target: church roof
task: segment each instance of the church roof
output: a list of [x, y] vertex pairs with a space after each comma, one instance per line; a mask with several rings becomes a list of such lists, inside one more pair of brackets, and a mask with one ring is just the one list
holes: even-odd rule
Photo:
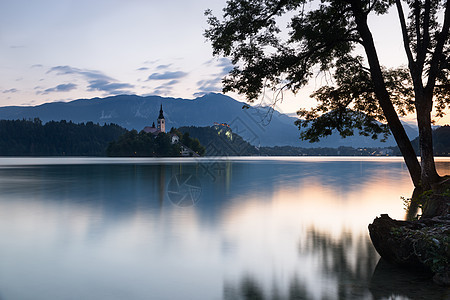
[[156, 134], [162, 131], [160, 131], [160, 130], [154, 127], [146, 126], [143, 130], [145, 131], [143, 132], [149, 133]]
[[162, 105], [161, 103], [159, 115], [158, 119], [164, 119], [163, 110]]

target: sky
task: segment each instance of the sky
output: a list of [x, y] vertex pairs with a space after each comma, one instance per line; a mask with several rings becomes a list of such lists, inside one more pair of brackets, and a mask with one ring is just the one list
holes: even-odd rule
[[[192, 99], [210, 92], [221, 92], [221, 79], [233, 67], [227, 58], [213, 57], [211, 46], [202, 34], [208, 27], [204, 13], [205, 9], [212, 9], [214, 14], [219, 16], [227, 0], [171, 0], [167, 1], [147, 0], [0, 0], [0, 106], [18, 106], [36, 105], [48, 102], [67, 101], [83, 98], [103, 97], [121, 94], [154, 95]], [[373, 31], [381, 62], [388, 67], [406, 63], [395, 13], [371, 20]], [[309, 107], [315, 103], [308, 97], [313, 90], [323, 84], [323, 79], [317, 77], [297, 95], [287, 94], [282, 103], [278, 103], [276, 108], [281, 112], [293, 115], [299, 107]], [[245, 97], [235, 94], [227, 94], [243, 102]], [[450, 123], [450, 118], [446, 118], [439, 123]]]

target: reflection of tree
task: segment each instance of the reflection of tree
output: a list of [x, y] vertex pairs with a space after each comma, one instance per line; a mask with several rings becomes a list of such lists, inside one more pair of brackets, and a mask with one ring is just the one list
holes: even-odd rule
[[226, 284], [224, 288], [224, 300], [245, 299], [253, 299], [257, 300], [261, 299], [265, 299], [263, 289], [253, 277], [248, 275], [243, 277], [239, 287], [236, 288], [229, 284]]
[[450, 291], [448, 288], [436, 286], [431, 279], [432, 274], [417, 271], [407, 270], [394, 266], [381, 259], [380, 259], [376, 267], [370, 282], [370, 291], [374, 299], [374, 300], [383, 299], [390, 299], [396, 295], [400, 295], [412, 299], [450, 299]]
[[[448, 291], [436, 289], [431, 282], [423, 277], [404, 277], [404, 274], [399, 276], [400, 271], [378, 264], [374, 274], [374, 270], [379, 257], [368, 238], [363, 235], [357, 236], [347, 233], [338, 238], [334, 238], [311, 227], [299, 246], [299, 256], [312, 257], [318, 260], [318, 273], [298, 275], [305, 270], [297, 270], [296, 274], [292, 274], [287, 291], [283, 291], [276, 282], [269, 290], [261, 284], [256, 277], [247, 274], [241, 278], [239, 283], [235, 285], [229, 282], [225, 283], [223, 298], [227, 300], [236, 299], [250, 300], [257, 299], [365, 299], [394, 299], [398, 297], [409, 299], [446, 299]], [[311, 291], [315, 288], [310, 282], [314, 282], [318, 284], [327, 284], [321, 296], [314, 296]], [[309, 276], [318, 276], [312, 280], [305, 280]], [[420, 280], [424, 281], [417, 289], [417, 284]]]
[[164, 203], [165, 188], [166, 182], [165, 178], [166, 176], [166, 166], [163, 164], [158, 164], [157, 167], [157, 174], [159, 174], [158, 179], [158, 200], [160, 213]]
[[284, 299], [311, 299], [306, 288], [298, 279], [295, 275], [290, 284], [288, 293], [284, 296], [280, 291], [279, 287], [275, 284], [272, 288], [271, 295], [265, 295], [264, 288], [259, 284], [255, 278], [249, 275], [245, 275], [242, 279], [238, 287], [235, 287], [231, 284], [225, 284], [223, 298], [225, 300], [260, 300], [269, 299], [273, 300]]
[[364, 236], [355, 237], [349, 233], [345, 233], [340, 239], [334, 239], [330, 236], [319, 232], [313, 228], [309, 230], [305, 244], [299, 246], [300, 254], [309, 253], [315, 253], [321, 255], [321, 272], [323, 277], [332, 278], [336, 283], [336, 290], [337, 292], [336, 299], [356, 299], [361, 298], [367, 294], [367, 287], [371, 277], [378, 256], [372, 246], [368, 238]]
[[[308, 231], [306, 238], [299, 244], [299, 255], [307, 257], [313, 257], [319, 261], [317, 273], [298, 275], [305, 270], [299, 270], [291, 277], [287, 291], [282, 291], [280, 287], [274, 284], [270, 293], [253, 277], [247, 275], [242, 278], [237, 287], [227, 283], [224, 290], [224, 299], [314, 299], [318, 297], [313, 295], [314, 286], [308, 286], [308, 282], [324, 283], [329, 285], [318, 299], [360, 299], [370, 297], [368, 286], [378, 257], [368, 238], [364, 236], [355, 237], [350, 234], [344, 234], [340, 239], [334, 239], [330, 235], [321, 233], [312, 228]], [[304, 280], [309, 276], [319, 276], [311, 280]]]

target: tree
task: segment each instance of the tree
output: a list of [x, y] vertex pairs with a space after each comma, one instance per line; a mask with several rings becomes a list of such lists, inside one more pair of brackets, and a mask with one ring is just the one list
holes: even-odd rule
[[76, 124], [72, 122], [62, 121], [51, 121], [44, 124], [37, 117], [32, 120], [0, 120], [0, 155], [3, 156], [76, 156], [104, 156], [106, 148], [109, 142], [115, 139], [127, 130], [115, 124], [106, 124], [101, 126], [92, 122]]
[[[442, 115], [450, 102], [449, 76], [450, 56], [449, 31], [450, 23], [450, 5], [447, 0], [325, 0], [319, 3], [309, 0], [228, 0], [222, 21], [214, 16], [211, 11], [206, 11], [209, 26], [204, 35], [212, 42], [213, 54], [230, 57], [235, 67], [223, 80], [224, 92], [233, 91], [246, 95], [248, 101], [252, 102], [268, 90], [273, 90], [276, 102], [288, 90], [297, 93], [316, 72], [333, 73], [334, 85], [320, 88], [313, 95], [318, 102], [318, 106], [310, 110], [300, 110], [298, 126], [304, 130], [300, 137], [314, 141], [337, 130], [344, 136], [352, 135], [355, 129], [361, 134], [376, 138], [390, 129], [403, 156], [415, 187], [423, 190], [440, 180], [435, 168], [432, 144], [431, 112], [434, 106], [438, 115]], [[408, 66], [395, 69], [387, 69], [381, 66], [368, 21], [369, 14], [385, 14], [393, 6], [397, 11], [402, 32], [405, 52], [408, 59]], [[419, 132], [421, 163], [419, 162], [398, 116], [416, 111]], [[366, 60], [357, 55], [356, 49], [364, 49]], [[281, 25], [290, 16], [288, 28], [283, 32]], [[404, 8], [408, 9], [409, 15], [405, 17]]]

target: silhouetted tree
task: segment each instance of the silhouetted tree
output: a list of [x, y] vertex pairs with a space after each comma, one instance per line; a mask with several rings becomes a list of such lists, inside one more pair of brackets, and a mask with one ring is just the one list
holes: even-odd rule
[[179, 137], [183, 135], [176, 129], [172, 128], [170, 134], [162, 133], [156, 135], [142, 131], [139, 133], [135, 130], [130, 131], [119, 137], [117, 141], [111, 142], [107, 149], [107, 156], [134, 156], [157, 157], [176, 157], [181, 155], [181, 144], [185, 145], [201, 156], [205, 153], [205, 148], [195, 139], [190, 138], [189, 135], [183, 136], [180, 140], [182, 144], [176, 143], [172, 143], [171, 134], [177, 134]]
[[0, 120], [0, 155], [5, 156], [61, 156], [65, 155], [70, 156], [105, 156], [105, 150], [110, 142], [116, 139], [127, 130], [115, 124], [106, 124], [102, 126], [91, 122], [78, 124], [72, 122], [60, 121], [61, 122], [51, 121], [44, 124], [40, 119], [36, 118], [32, 120]]
[[[240, 136], [232, 132], [230, 128], [221, 126], [203, 127], [190, 126], [188, 127], [180, 127], [179, 131], [185, 135], [193, 138], [193, 140], [189, 147], [201, 155], [205, 153], [210, 156], [228, 156], [251, 155], [258, 154], [258, 150]], [[199, 146], [204, 145], [203, 149], [199, 148]], [[199, 149], [198, 151], [194, 149]]]
[[[385, 121], [393, 135], [403, 156], [415, 186], [428, 189], [432, 183], [440, 180], [435, 168], [432, 145], [431, 111], [434, 106], [440, 116], [449, 103], [449, 86], [450, 47], [449, 43], [450, 5], [447, 0], [325, 0], [312, 4], [307, 0], [229, 0], [224, 10], [223, 21], [214, 16], [210, 10], [206, 12], [210, 27], [204, 35], [212, 42], [214, 54], [230, 57], [235, 66], [224, 79], [224, 91], [235, 91], [244, 95], [252, 102], [268, 89], [272, 89], [280, 96], [285, 89], [297, 93], [317, 71], [335, 71], [336, 85], [319, 89], [314, 95], [319, 104], [316, 108], [300, 111], [299, 127], [311, 126], [300, 137], [313, 140], [330, 134], [336, 128], [344, 137], [353, 134], [354, 129], [365, 135], [371, 135], [375, 138], [387, 131], [387, 127], [375, 121]], [[402, 31], [405, 51], [408, 61], [408, 67], [389, 70], [381, 67], [368, 21], [370, 15], [385, 14], [394, 4], [397, 10]], [[411, 111], [416, 111], [419, 130], [421, 161], [420, 165], [398, 116]], [[362, 45], [368, 62], [356, 54], [355, 48]], [[290, 18], [288, 31], [283, 33], [279, 24], [286, 24], [284, 16]], [[408, 7], [409, 15], [405, 18], [404, 7]]]

